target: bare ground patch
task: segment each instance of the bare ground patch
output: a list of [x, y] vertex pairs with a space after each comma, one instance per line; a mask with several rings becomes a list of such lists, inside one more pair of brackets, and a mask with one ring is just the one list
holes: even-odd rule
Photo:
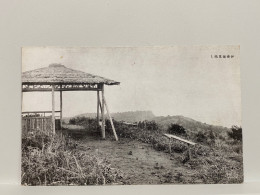
[[[174, 155], [170, 155], [164, 152], [156, 151], [148, 144], [126, 138], [122, 138], [117, 142], [110, 139], [105, 140], [101, 140], [95, 137], [91, 136], [86, 136], [86, 137], [78, 141], [78, 149], [88, 151], [92, 153], [97, 153], [102, 156], [107, 157], [113, 167], [117, 168], [124, 172], [125, 176], [125, 184], [141, 184], [184, 183], [201, 183], [202, 181], [197, 178], [194, 178], [193, 175], [195, 174], [194, 170], [185, 167], [179, 162], [174, 158]], [[185, 181], [181, 178], [185, 177]]]

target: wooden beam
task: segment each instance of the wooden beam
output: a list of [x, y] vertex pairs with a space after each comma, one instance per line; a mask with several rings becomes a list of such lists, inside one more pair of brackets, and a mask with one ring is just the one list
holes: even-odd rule
[[168, 134], [164, 134], [165, 136], [169, 138], [169, 151], [171, 154], [171, 139], [173, 139], [173, 138], [185, 143], [187, 143], [188, 147], [188, 155], [189, 159], [192, 159], [192, 157], [190, 149], [190, 145], [194, 146], [195, 144], [196, 146], [196, 143], [183, 139], [174, 135]]
[[165, 136], [169, 138], [173, 138], [186, 143], [191, 145], [195, 145], [196, 143], [183, 139], [174, 135], [168, 134], [164, 134]]
[[108, 106], [106, 101], [104, 97], [104, 101], [106, 108], [110, 121], [112, 128], [114, 136], [116, 140], [117, 141], [118, 141], [118, 137], [115, 130], [112, 118], [110, 114]]
[[102, 108], [101, 101], [99, 101], [99, 103], [101, 114], [102, 112]]
[[[55, 89], [55, 91], [100, 91], [100, 89], [93, 89], [95, 88], [91, 89], [93, 88], [89, 89], [85, 89], [73, 88], [70, 88], [66, 89]], [[47, 92], [52, 91], [52, 89], [23, 89], [23, 92]]]
[[99, 110], [100, 102], [99, 91], [97, 91], [97, 126], [99, 127], [100, 116], [99, 115]]
[[102, 84], [102, 105], [101, 110], [102, 114], [101, 112], [102, 118], [102, 124], [101, 128], [102, 132], [102, 139], [105, 139], [105, 122], [104, 109], [104, 105], [105, 101], [104, 96], [104, 84]]
[[25, 119], [45, 119], [50, 117], [22, 117]]
[[60, 91], [60, 126], [62, 130], [62, 117], [63, 119], [62, 113], [63, 115], [62, 110], [62, 91]]
[[54, 92], [55, 88], [54, 90], [54, 85], [52, 85], [52, 126], [53, 134], [55, 134], [55, 99]]
[[[52, 113], [52, 111], [29, 111], [25, 112], [22, 112], [22, 114], [36, 113]], [[61, 112], [59, 111], [54, 111], [57, 112]]]

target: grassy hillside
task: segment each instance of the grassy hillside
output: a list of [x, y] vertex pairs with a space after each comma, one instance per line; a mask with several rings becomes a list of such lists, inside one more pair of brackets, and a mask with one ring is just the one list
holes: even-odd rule
[[187, 117], [181, 116], [169, 116], [165, 117], [161, 116], [159, 117], [155, 117], [153, 120], [159, 125], [161, 129], [165, 130], [168, 129], [171, 124], [177, 124], [182, 126], [186, 129], [192, 133], [195, 133], [200, 131], [205, 132], [213, 131], [221, 135], [226, 134], [230, 129], [226, 127], [211, 125], [197, 121]]
[[[200, 132], [198, 131], [205, 132], [214, 131], [214, 132], [225, 135], [228, 130], [229, 132], [229, 128], [220, 126], [211, 125], [197, 121], [193, 119], [186, 117], [178, 115], [176, 116], [156, 116], [150, 111], [127, 111], [129, 112], [111, 113], [111, 116], [117, 121], [135, 122], [146, 121], [154, 121], [159, 125], [160, 129], [165, 130], [167, 130], [171, 124], [177, 124], [182, 126], [189, 131], [193, 133]], [[71, 118], [83, 117], [90, 118], [96, 118], [96, 113], [85, 113], [69, 118], [65, 118], [63, 122], [68, 123]], [[108, 118], [107, 114], [105, 118]]]
[[[114, 125], [120, 140], [125, 138], [130, 139], [148, 144], [157, 151], [168, 153], [170, 159], [174, 159], [179, 170], [167, 170], [167, 173], [162, 177], [166, 177], [161, 183], [239, 183], [243, 182], [243, 161], [242, 138], [242, 128], [234, 126], [230, 128], [215, 126], [199, 122], [189, 118], [181, 116], [168, 116], [166, 117], [153, 117], [151, 121], [147, 120], [138, 123], [137, 126], [128, 125], [118, 120], [114, 120]], [[77, 117], [70, 121], [70, 122], [74, 124], [83, 126], [88, 131], [92, 130], [97, 132], [96, 136], [99, 136], [100, 129], [96, 129], [96, 120], [83, 117]], [[166, 133], [171, 133], [188, 140], [195, 142], [197, 145], [190, 147], [189, 151], [187, 144], [174, 139], [169, 146], [169, 139], [163, 135]], [[108, 138], [113, 138], [112, 129], [109, 120], [106, 120], [106, 134]], [[128, 116], [134, 119], [133, 114], [136, 114], [133, 112], [129, 112], [128, 114], [120, 116]], [[182, 125], [182, 131], [177, 131], [176, 127]], [[170, 132], [170, 131], [174, 125], [176, 131]], [[117, 180], [122, 181], [119, 177]]]
[[109, 160], [105, 157], [96, 153], [91, 152], [87, 150], [81, 150], [78, 146], [78, 142], [74, 140], [59, 134], [53, 135], [51, 136], [39, 131], [31, 131], [29, 134], [23, 132], [22, 139], [22, 155], [21, 178], [21, 184], [24, 185], [73, 185], [107, 185], [116, 183], [117, 184], [124, 181], [122, 171], [112, 167]]
[[[180, 177], [178, 182], [183, 183], [239, 183], [243, 182], [243, 162], [242, 139], [236, 139], [236, 136], [232, 136], [231, 129], [209, 125], [197, 122], [197, 126], [192, 130], [186, 129], [186, 134], [177, 136], [185, 138], [196, 143], [195, 147], [191, 147], [191, 159], [187, 156], [188, 152], [187, 144], [174, 140], [171, 144], [171, 157], [179, 160], [181, 168], [185, 167], [191, 170], [189, 177], [181, 171], [177, 173], [171, 173], [169, 170], [169, 175], [167, 176], [168, 182], [173, 182], [173, 175], [179, 175]], [[169, 141], [163, 134], [169, 130], [164, 130], [159, 127], [151, 130], [144, 128], [128, 127], [120, 124], [116, 124], [116, 127], [119, 137], [124, 137], [133, 139], [150, 144], [155, 150], [167, 152], [169, 153]], [[195, 121], [185, 120], [174, 121], [176, 122], [186, 124], [186, 126], [191, 125]], [[168, 122], [173, 121], [174, 117], [169, 117]], [[194, 129], [198, 129], [197, 133]], [[180, 119], [184, 119], [181, 116]]]
[[[111, 115], [114, 119], [115, 120], [119, 121], [136, 122], [147, 120], [151, 120], [156, 117], [155, 116], [151, 111], [127, 111], [129, 112], [125, 112], [111, 113]], [[75, 117], [71, 117], [71, 118], [82, 117], [92, 118], [96, 118], [97, 114], [95, 113], [83, 113], [85, 114], [76, 115]], [[69, 117], [64, 119], [64, 122], [68, 123], [70, 118]], [[107, 117], [109, 116], [105, 115], [107, 119]]]

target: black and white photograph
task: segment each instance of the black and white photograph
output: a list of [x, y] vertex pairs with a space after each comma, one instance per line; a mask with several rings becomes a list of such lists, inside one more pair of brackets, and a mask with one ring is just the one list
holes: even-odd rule
[[74, 186], [97, 185], [132, 185], [195, 184], [226, 184], [243, 183], [244, 179], [243, 168], [243, 156], [241, 110], [240, 59], [240, 45], [196, 45], [192, 46], [106, 47], [22, 47], [21, 90], [22, 107], [21, 120], [21, 186]]

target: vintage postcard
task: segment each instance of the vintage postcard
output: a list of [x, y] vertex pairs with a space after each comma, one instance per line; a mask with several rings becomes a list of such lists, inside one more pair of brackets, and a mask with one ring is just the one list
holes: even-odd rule
[[216, 46], [207, 46], [114, 47], [22, 47], [22, 81], [21, 85], [22, 97], [22, 128], [22, 142], [21, 185], [128, 185], [151, 184], [208, 184], [243, 183], [243, 162], [242, 139], [241, 107], [240, 68], [240, 46]]

